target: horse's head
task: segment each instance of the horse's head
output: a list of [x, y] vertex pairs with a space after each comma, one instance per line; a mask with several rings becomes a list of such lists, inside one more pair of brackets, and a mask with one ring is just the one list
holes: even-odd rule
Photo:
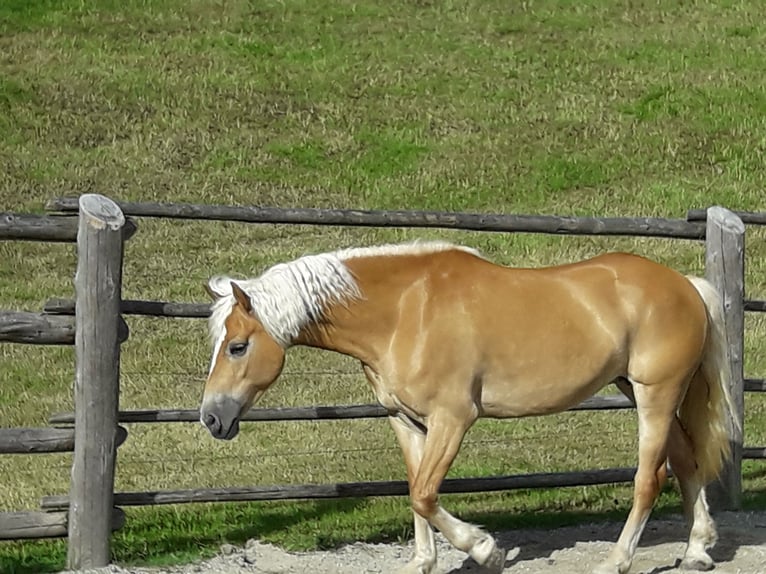
[[[216, 299], [228, 297], [228, 301], [221, 301], [215, 306], [211, 320], [211, 332], [215, 342], [209, 374], [206, 383], [199, 418], [215, 438], [230, 440], [238, 434], [240, 418], [279, 376], [284, 364], [285, 350], [265, 329], [254, 313], [251, 298], [233, 281], [222, 282], [213, 279], [208, 286], [209, 293]], [[233, 298], [233, 304], [227, 304]]]

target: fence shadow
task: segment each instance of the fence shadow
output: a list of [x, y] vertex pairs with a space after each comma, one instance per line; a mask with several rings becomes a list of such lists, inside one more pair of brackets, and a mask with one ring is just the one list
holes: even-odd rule
[[[594, 549], [588, 550], [581, 545], [603, 542], [611, 546], [617, 539], [628, 513], [609, 513], [608, 521], [604, 521], [605, 515], [582, 513], [579, 525], [521, 528], [494, 531], [498, 545], [510, 551], [505, 567], [547, 558], [551, 564], [558, 563], [556, 554], [560, 551], [571, 550], [580, 546], [579, 556], [583, 561], [582, 568], [588, 560], [599, 561]], [[766, 499], [766, 491], [751, 493], [745, 506], [762, 509], [756, 512], [750, 511], [713, 513], [718, 526], [719, 541], [709, 553], [717, 565], [724, 565], [733, 561], [741, 546], [766, 546], [766, 514], [763, 503]], [[646, 574], [658, 574], [674, 570], [678, 567], [688, 538], [688, 528], [681, 513], [662, 513], [661, 516], [650, 518], [639, 545], [638, 553], [666, 544], [678, 543], [678, 555], [668, 555], [666, 549], [651, 552], [659, 563]], [[478, 565], [468, 557], [459, 568], [451, 570], [448, 574], [464, 574], [480, 571]], [[574, 513], [567, 513], [566, 521], [575, 519]]]

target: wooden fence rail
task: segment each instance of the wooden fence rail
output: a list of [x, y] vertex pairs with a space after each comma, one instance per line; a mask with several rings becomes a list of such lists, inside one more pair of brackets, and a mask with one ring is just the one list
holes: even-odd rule
[[[253, 408], [243, 415], [241, 420], [246, 422], [328, 420], [358, 419], [367, 418], [380, 418], [388, 416], [389, 412], [379, 404], [365, 404], [361, 405], [337, 405], [302, 407]], [[147, 410], [119, 411], [118, 416], [119, 423], [194, 422], [199, 422], [199, 411], [194, 409], [169, 410]], [[625, 397], [621, 395], [601, 396], [588, 398], [570, 410], [574, 411], [587, 410], [612, 410], [633, 408], [633, 404]], [[70, 424], [74, 422], [75, 413], [58, 413], [49, 418], [50, 424]]]
[[[65, 509], [53, 512], [28, 511], [16, 512], [0, 512], [0, 540], [29, 539], [59, 537], [66, 537], [68, 533], [68, 504]], [[125, 514], [120, 508], [113, 508], [110, 513], [112, 530], [116, 530], [122, 527], [125, 521]]]
[[[117, 202], [125, 215], [180, 219], [233, 221], [253, 223], [327, 225], [344, 226], [432, 228], [501, 232], [520, 232], [573, 235], [619, 235], [660, 237], [702, 240], [705, 236], [705, 224], [698, 222], [690, 222], [685, 220], [647, 217], [635, 218], [611, 217], [572, 217], [525, 215], [479, 214], [426, 211], [390, 211], [267, 207], [247, 206], [243, 207], [178, 203], [155, 203]], [[77, 211], [77, 198], [57, 198], [48, 202], [46, 210], [69, 213]]]
[[[73, 428], [4, 428], [0, 429], [0, 454], [20, 454], [66, 452], [74, 452], [75, 436]], [[118, 427], [115, 439], [116, 446], [120, 446], [127, 438], [127, 430], [123, 427]]]
[[[159, 317], [192, 318], [207, 318], [210, 314], [210, 303], [193, 303], [141, 300], [122, 300], [121, 311], [123, 315], [137, 315]], [[51, 298], [44, 305], [43, 311], [48, 314], [67, 315], [75, 315], [75, 300], [63, 298]], [[744, 310], [751, 312], [766, 312], [766, 301], [758, 300], [744, 300]]]
[[[5, 213], [0, 213], [0, 240], [20, 240], [50, 242], [68, 242], [73, 243], [77, 241], [78, 223], [78, 217], [47, 216], [28, 214]], [[137, 227], [132, 220], [127, 220], [123, 229], [124, 239], [129, 239], [135, 232]]]
[[51, 315], [37, 313], [13, 311], [0, 311], [0, 342], [8, 342], [47, 345], [72, 345], [75, 341], [75, 322], [72, 317]]
[[1, 428], [0, 433], [0, 454], [71, 452], [74, 446], [74, 428]]
[[[328, 484], [286, 485], [248, 487], [215, 488], [121, 493], [115, 494], [115, 503], [124, 506], [205, 502], [223, 502], [331, 498], [386, 496], [397, 496], [409, 494], [406, 480]], [[535, 488], [579, 486], [628, 482], [633, 480], [636, 468], [616, 468], [584, 471], [527, 474], [490, 477], [445, 479], [440, 489], [440, 493], [463, 493]], [[54, 511], [69, 507], [68, 496], [49, 496], [42, 499], [41, 507], [46, 510]]]
[[[191, 318], [207, 318], [210, 314], [210, 303], [191, 303], [139, 300], [123, 300], [121, 304], [121, 312], [125, 315], [138, 315], [158, 317]], [[75, 315], [75, 299], [53, 298], [44, 303], [44, 313], [62, 315]]]
[[[73, 345], [76, 341], [76, 333], [75, 320], [72, 316], [21, 311], [0, 311], [0, 342], [8, 342], [41, 345]], [[129, 327], [121, 317], [118, 324], [118, 335], [120, 342], [124, 342], [129, 336]]]
[[[733, 210], [732, 213], [739, 217], [744, 224], [762, 225], [766, 225], [766, 212], [754, 212]], [[693, 209], [687, 211], [687, 221], [706, 221], [708, 214], [706, 209]]]

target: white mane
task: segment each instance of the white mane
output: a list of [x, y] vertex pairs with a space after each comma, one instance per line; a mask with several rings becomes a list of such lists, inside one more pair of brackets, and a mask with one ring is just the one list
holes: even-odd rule
[[416, 255], [456, 249], [479, 255], [474, 249], [443, 242], [416, 242], [410, 243], [346, 249], [330, 253], [304, 256], [291, 262], [278, 264], [270, 268], [259, 277], [245, 280], [235, 280], [226, 276], [217, 276], [209, 279], [209, 288], [220, 297], [213, 305], [209, 322], [209, 332], [214, 341], [222, 341], [225, 321], [234, 305], [231, 284], [232, 280], [250, 296], [254, 313], [269, 334], [282, 346], [287, 347], [307, 324], [319, 322], [327, 304], [342, 303], [362, 296], [355, 280], [344, 261], [355, 258], [378, 256]]

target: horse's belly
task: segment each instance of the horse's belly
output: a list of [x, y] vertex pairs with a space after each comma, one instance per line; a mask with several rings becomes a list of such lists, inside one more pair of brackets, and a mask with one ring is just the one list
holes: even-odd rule
[[482, 416], [501, 418], [519, 417], [541, 415], [565, 411], [593, 395], [617, 377], [614, 373], [605, 373], [590, 380], [572, 380], [544, 381], [532, 379], [511, 381], [486, 381], [482, 388]]

